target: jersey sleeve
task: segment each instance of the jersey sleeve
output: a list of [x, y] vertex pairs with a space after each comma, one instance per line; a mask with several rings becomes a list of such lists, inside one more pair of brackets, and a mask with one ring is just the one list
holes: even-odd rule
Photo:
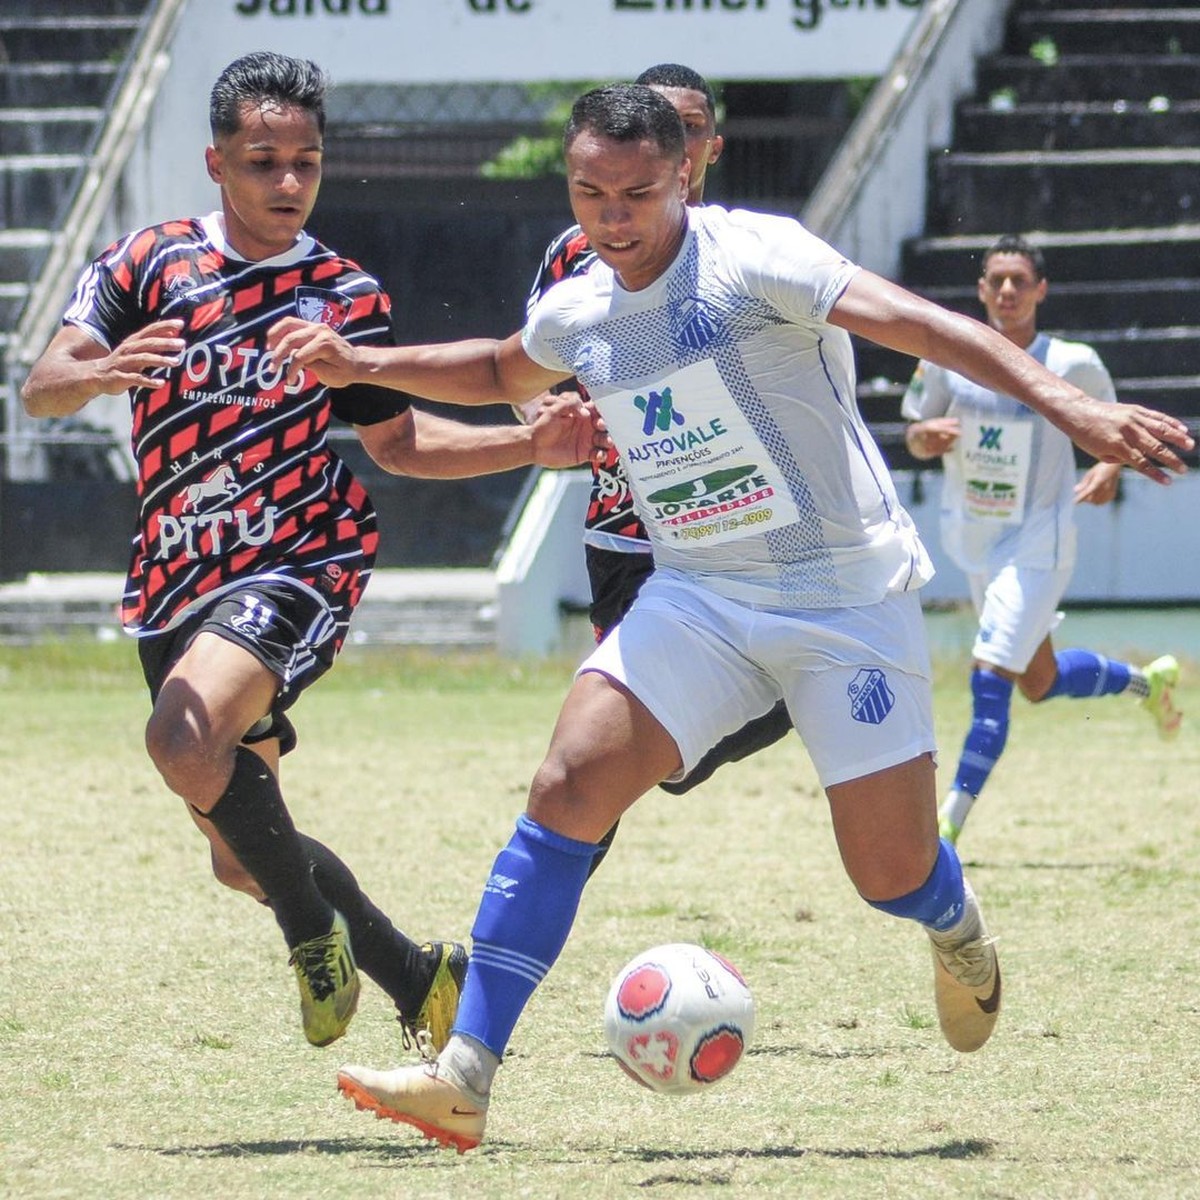
[[536, 308], [533, 315], [522, 331], [521, 340], [524, 351], [533, 361], [550, 370], [561, 371], [572, 374], [574, 367], [567, 363], [553, 350], [545, 333], [547, 322], [541, 313], [544, 306]]
[[79, 328], [107, 348], [112, 349], [143, 326], [150, 320], [141, 303], [136, 259], [132, 250], [139, 236], [151, 236], [147, 230], [110, 246], [85, 269], [78, 280], [63, 314], [62, 323]]
[[1074, 363], [1062, 373], [1066, 380], [1097, 400], [1109, 403], [1117, 402], [1115, 387], [1108, 371], [1097, 353], [1088, 345]]
[[[356, 384], [329, 391], [331, 411], [339, 420], [356, 425], [373, 425], [392, 418], [410, 408], [411, 400], [405, 393], [371, 384]], [[380, 347], [394, 346], [396, 341], [392, 324], [390, 298], [372, 279], [371, 287], [354, 298], [348, 320], [340, 332], [349, 341], [357, 345]]]
[[[743, 234], [754, 241], [753, 251], [747, 257], [747, 283], [752, 292], [759, 294], [789, 320], [802, 325], [823, 324], [859, 267], [792, 218], [746, 213], [755, 220], [743, 222]], [[729, 217], [736, 224], [740, 215], [735, 213]]]

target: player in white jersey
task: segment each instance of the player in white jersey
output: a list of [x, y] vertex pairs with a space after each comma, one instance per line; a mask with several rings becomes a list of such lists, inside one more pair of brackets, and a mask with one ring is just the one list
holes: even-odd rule
[[[1180, 667], [1168, 654], [1141, 669], [1082, 648], [1054, 651], [1051, 635], [1063, 616], [1057, 609], [1070, 579], [1076, 556], [1075, 504], [1105, 504], [1115, 497], [1119, 465], [1094, 464], [1077, 482], [1073, 449], [1067, 436], [1017, 400], [936, 365], [920, 362], [902, 403], [908, 449], [918, 459], [942, 458], [944, 470], [940, 531], [945, 552], [966, 573], [979, 620], [971, 679], [973, 715], [951, 788], [939, 811], [940, 834], [954, 842], [1006, 744], [1014, 684], [1030, 702], [1061, 696], [1084, 698], [1125, 693], [1137, 698], [1165, 738], [1177, 734], [1182, 716], [1172, 702]], [[990, 325], [1054, 373], [1100, 400], [1115, 403], [1117, 398], [1109, 373], [1091, 346], [1051, 337], [1036, 330], [1037, 311], [1049, 287], [1042, 252], [1023, 238], [1005, 234], [982, 257], [978, 293]]]
[[1181, 423], [1143, 409], [1114, 422], [1111, 410], [1058, 380], [986, 326], [936, 307], [853, 265], [791, 220], [686, 207], [688, 169], [682, 125], [669, 101], [647, 86], [619, 85], [590, 91], [576, 102], [564, 137], [569, 200], [601, 263], [550, 290], [521, 334], [429, 347], [358, 349], [331, 331], [288, 318], [269, 338], [273, 351], [335, 386], [359, 378], [452, 402], [518, 403], [568, 377], [578, 376], [599, 407], [623, 456], [658, 565], [619, 627], [579, 668], [515, 832], [485, 886], [475, 924], [471, 965], [451, 1042], [435, 1061], [405, 1071], [344, 1067], [338, 1085], [357, 1103], [463, 1151], [482, 1140], [494, 1074], [518, 1016], [566, 942], [598, 839], [643, 792], [687, 767], [718, 738], [784, 697], [826, 789], [842, 860], [859, 893], [873, 906], [923, 924], [933, 941], [938, 1012], [945, 1037], [959, 1051], [979, 1049], [992, 1032], [1002, 998], [998, 958], [952, 845], [937, 838], [930, 686], [918, 588], [930, 565], [856, 408], [849, 331], [962, 370], [996, 388], [1013, 390], [1072, 427], [1101, 456], [1139, 463], [1148, 475], [1167, 478], [1151, 459], [1183, 469], [1170, 445], [1192, 445]]

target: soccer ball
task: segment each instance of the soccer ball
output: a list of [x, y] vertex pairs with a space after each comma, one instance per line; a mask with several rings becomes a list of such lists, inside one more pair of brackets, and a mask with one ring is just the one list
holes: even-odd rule
[[666, 1094], [684, 1094], [703, 1090], [727, 1076], [739, 1062], [754, 1030], [754, 1000], [741, 974], [723, 957], [696, 945], [677, 943], [651, 948], [629, 961], [615, 977], [606, 999], [605, 1032], [609, 1050], [626, 1073], [649, 1089]]

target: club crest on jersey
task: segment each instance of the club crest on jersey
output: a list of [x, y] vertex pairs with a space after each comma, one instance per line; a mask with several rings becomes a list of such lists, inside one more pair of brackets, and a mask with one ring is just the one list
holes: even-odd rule
[[703, 350], [715, 340], [719, 331], [719, 320], [715, 311], [704, 300], [693, 297], [680, 304], [672, 315], [676, 340], [682, 347], [697, 351]]
[[299, 287], [296, 291], [296, 311], [298, 316], [304, 320], [325, 325], [336, 331], [341, 329], [348, 319], [352, 305], [349, 299], [336, 292], [313, 287]]
[[877, 725], [882, 723], [895, 705], [895, 696], [888, 685], [884, 672], [876, 668], [864, 668], [859, 670], [847, 689], [850, 702], [851, 715], [854, 720], [864, 723]]

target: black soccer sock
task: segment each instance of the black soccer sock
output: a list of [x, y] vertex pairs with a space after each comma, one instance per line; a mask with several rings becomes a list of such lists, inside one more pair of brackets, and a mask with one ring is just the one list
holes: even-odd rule
[[389, 995], [404, 1016], [413, 1017], [426, 995], [437, 961], [434, 956], [421, 953], [420, 947], [397, 928], [363, 891], [349, 867], [328, 847], [302, 832], [299, 839], [310, 862], [314, 881], [327, 901], [346, 918], [357, 967]]
[[726, 736], [706, 753], [688, 775], [680, 781], [660, 783], [660, 788], [674, 795], [682, 795], [707, 780], [722, 765], [740, 760], [778, 741], [794, 728], [785, 702], [781, 700], [766, 713], [748, 722], [738, 730]]
[[308, 856], [283, 801], [277, 779], [259, 756], [241, 745], [235, 749], [235, 764], [229, 786], [207, 816], [245, 869], [262, 889], [290, 948], [330, 931], [334, 916], [332, 907], [314, 882]]
[[589, 866], [587, 878], [590, 879], [609, 852], [618, 830], [620, 822], [618, 819], [610, 828], [600, 840], [598, 844], [598, 848]]

